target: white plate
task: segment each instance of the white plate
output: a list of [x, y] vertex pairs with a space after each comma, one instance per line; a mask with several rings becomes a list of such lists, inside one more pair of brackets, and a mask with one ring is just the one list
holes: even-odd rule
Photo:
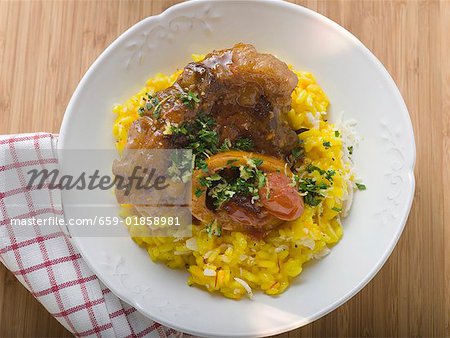
[[[115, 116], [110, 112], [114, 103], [122, 102], [143, 86], [147, 78], [157, 72], [169, 73], [189, 62], [191, 53], [202, 53], [231, 46], [237, 42], [253, 43], [260, 51], [272, 53], [298, 69], [311, 70], [331, 100], [331, 119], [341, 112], [358, 121], [357, 131], [364, 138], [354, 157], [357, 169], [369, 189], [363, 193], [357, 193], [351, 214], [344, 222], [344, 237], [323, 260], [308, 265], [287, 291], [277, 298], [258, 293], [253, 300], [231, 301], [186, 285], [186, 274], [151, 262], [146, 253], [128, 238], [74, 238], [74, 242], [91, 268], [113, 292], [151, 318], [164, 324], [189, 333], [208, 336], [258, 336], [275, 334], [302, 326], [326, 314], [345, 302], [371, 280], [389, 256], [398, 240], [407, 218], [413, 198], [415, 149], [413, 130], [407, 109], [395, 84], [383, 66], [361, 42], [343, 28], [321, 15], [299, 6], [279, 1], [227, 1], [223, 2], [193, 1], [174, 6], [158, 16], [148, 18], [134, 25], [107, 48], [91, 67], [78, 86], [68, 106], [61, 130], [59, 147], [65, 149], [112, 149], [111, 127]], [[65, 217], [80, 217], [79, 211], [65, 205]], [[101, 196], [98, 203], [112, 203], [114, 198], [108, 193]], [[108, 159], [99, 160], [98, 166], [107, 169], [112, 165]], [[76, 202], [77, 197], [65, 195], [63, 203]]]

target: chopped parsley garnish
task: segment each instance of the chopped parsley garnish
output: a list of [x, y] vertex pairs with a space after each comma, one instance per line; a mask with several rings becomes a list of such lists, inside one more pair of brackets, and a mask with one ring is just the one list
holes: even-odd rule
[[342, 210], [342, 208], [334, 207], [333, 206], [332, 210], [337, 212], [341, 212]]
[[[164, 103], [168, 100], [173, 97], [173, 95], [169, 95], [160, 101], [155, 105], [155, 103], [153, 103], [154, 107], [153, 114], [153, 118], [154, 116], [157, 120], [160, 116], [160, 113], [163, 102]], [[155, 99], [157, 99], [156, 97]], [[155, 102], [157, 102], [156, 100]]]
[[187, 108], [193, 109], [195, 108], [195, 104], [200, 102], [200, 100], [196, 94], [190, 91], [186, 94], [182, 94], [180, 95], [180, 99]]
[[195, 163], [197, 164], [197, 168], [202, 170], [202, 171], [206, 172], [208, 171], [208, 167], [206, 162], [205, 159], [200, 159]]
[[207, 171], [206, 159], [212, 155], [222, 151], [227, 151], [231, 149], [242, 150], [251, 150], [254, 145], [252, 140], [248, 138], [243, 138], [237, 139], [234, 143], [227, 139], [226, 139], [220, 144], [218, 132], [216, 130], [216, 121], [211, 117], [203, 113], [200, 113], [195, 120], [186, 121], [179, 126], [172, 126], [169, 134], [183, 141], [182, 142], [179, 147], [192, 149], [193, 156], [195, 157], [195, 168], [199, 168]]
[[315, 206], [319, 205], [323, 198], [324, 197], [321, 191], [327, 189], [328, 185], [324, 183], [317, 183], [314, 179], [310, 178], [301, 178], [299, 184], [299, 191], [304, 194], [304, 200], [306, 204], [311, 206]]
[[251, 158], [247, 160], [247, 162], [250, 166], [254, 167], [258, 167], [262, 165], [263, 164], [263, 160], [256, 158]]
[[151, 109], [159, 104], [159, 99], [157, 97], [153, 97], [155, 98], [151, 98], [148, 102], [147, 100], [145, 107], [147, 110], [151, 110]]
[[315, 196], [314, 194], [307, 194], [304, 199], [306, 204], [310, 205], [311, 206], [315, 206], [319, 205], [322, 199], [320, 196], [320, 198]]
[[291, 165], [291, 169], [295, 170], [295, 168], [299, 166], [301, 162], [304, 157], [305, 153], [303, 146], [303, 142], [299, 141], [297, 145], [291, 150], [291, 154], [290, 154], [286, 157], [286, 161]]
[[189, 153], [183, 150], [174, 149], [170, 154], [171, 158], [171, 162], [172, 162], [170, 166], [167, 170], [168, 174], [172, 179], [173, 181], [186, 183], [191, 179], [192, 173], [192, 159]]
[[200, 177], [199, 180], [200, 185], [201, 185], [208, 188], [211, 186], [212, 182], [207, 180], [206, 181], [206, 177]]
[[207, 234], [211, 237], [212, 235], [216, 235], [217, 237], [221, 237], [222, 233], [222, 226], [219, 224], [218, 223], [216, 219], [214, 221], [207, 225], [206, 224], [205, 230]]
[[366, 190], [366, 186], [363, 184], [359, 183], [355, 183], [357, 188], [361, 191]]
[[234, 196], [238, 195], [242, 197], [250, 197], [252, 203], [259, 199], [259, 191], [266, 183], [266, 174], [255, 166], [255, 160], [257, 161], [258, 166], [262, 164], [262, 160], [254, 159], [250, 159], [251, 163], [247, 166], [243, 165], [239, 167], [239, 176], [231, 179], [225, 179], [216, 173], [210, 176], [200, 178], [200, 184], [209, 188], [208, 194], [213, 200], [214, 207], [218, 209], [225, 203], [231, 200]]
[[153, 108], [152, 116], [157, 119], [160, 117], [161, 107], [162, 109], [162, 104], [168, 100], [173, 97], [173, 95], [169, 95], [160, 101], [157, 97], [153, 97], [149, 94], [148, 93], [146, 94], [148, 99], [142, 98], [146, 101], [144, 106], [139, 108], [138, 111], [138, 115], [142, 117], [147, 112], [152, 110]]
[[335, 133], [335, 137], [339, 137], [340, 136], [340, 132], [337, 130], [336, 129], [334, 135]]
[[208, 191], [208, 195], [212, 197], [215, 208], [219, 208], [225, 203], [229, 201], [236, 193], [238, 189], [238, 185], [234, 186], [232, 186], [225, 182], [223, 182], [218, 184], [213, 187]]
[[331, 184], [333, 180], [333, 176], [336, 174], [335, 170], [331, 169], [326, 170], [326, 171], [314, 165], [310, 164], [306, 167], [306, 171], [309, 173], [313, 173], [311, 172], [316, 171], [323, 175]]
[[219, 151], [225, 151], [230, 150], [231, 146], [232, 146], [231, 142], [227, 137], [222, 144], [219, 149]]
[[253, 140], [246, 138], [237, 139], [234, 143], [234, 145], [227, 137], [223, 142], [219, 149], [219, 151], [227, 151], [231, 149], [246, 151], [252, 150], [254, 146]]
[[331, 182], [333, 181], [333, 178], [332, 178], [335, 174], [335, 170], [331, 169], [330, 169], [326, 171], [325, 176], [326, 179]]
[[353, 146], [349, 146], [348, 148], [347, 146], [347, 149], [349, 153], [349, 155], [352, 155], [353, 153]]
[[247, 151], [252, 150], [254, 147], [254, 141], [248, 138], [239, 138], [241, 139], [237, 139], [232, 146], [233, 149]]
[[219, 146], [219, 134], [214, 130], [215, 124], [214, 119], [204, 114], [200, 114], [195, 120], [188, 121], [178, 126], [172, 126], [172, 135], [182, 137], [185, 143], [182, 145], [186, 148], [192, 149], [193, 156], [195, 157], [195, 168], [199, 168], [207, 170], [207, 166], [205, 160], [210, 156], [218, 152]]
[[294, 161], [295, 160], [301, 159], [304, 155], [304, 151], [302, 147], [295, 147], [292, 151], [291, 153], [293, 157]]
[[160, 107], [162, 106], [158, 106], [158, 109], [155, 108], [152, 115], [153, 115], [154, 118], [157, 119], [160, 117]]
[[194, 193], [197, 198], [201, 196], [203, 194], [203, 190], [199, 188], [196, 188]]
[[206, 177], [206, 180], [211, 181], [218, 181], [222, 180], [222, 177], [218, 174], [216, 173], [210, 176]]
[[321, 175], [325, 174], [325, 170], [323, 170], [320, 168], [311, 164], [308, 164], [307, 168], [306, 166], [306, 170], [308, 173], [312, 173], [314, 171], [318, 171]]
[[331, 143], [329, 141], [325, 141], [324, 143], [323, 141], [323, 146], [327, 149], [331, 147]]

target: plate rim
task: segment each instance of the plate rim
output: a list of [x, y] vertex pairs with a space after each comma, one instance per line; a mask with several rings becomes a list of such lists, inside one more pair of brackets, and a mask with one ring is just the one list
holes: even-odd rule
[[[73, 108], [81, 90], [99, 65], [121, 41], [127, 39], [132, 32], [148, 22], [161, 20], [175, 11], [200, 3], [229, 2], [250, 2], [255, 4], [268, 3], [278, 6], [283, 6], [293, 11], [301, 12], [320, 21], [348, 39], [374, 64], [389, 86], [388, 90], [393, 93], [401, 108], [400, 114], [403, 114], [408, 125], [407, 132], [411, 141], [410, 146], [411, 154], [410, 158], [406, 158], [405, 165], [406, 185], [411, 188], [409, 196], [404, 196], [409, 200], [404, 204], [407, 208], [399, 221], [401, 225], [389, 243], [389, 248], [373, 267], [363, 280], [349, 292], [341, 296], [338, 300], [307, 318], [295, 321], [288, 326], [280, 327], [264, 332], [264, 335], [270, 336], [293, 330], [308, 324], [330, 313], [359, 293], [379, 272], [393, 252], [402, 234], [409, 216], [414, 198], [415, 186], [414, 168], [416, 161], [416, 149], [413, 124], [407, 107], [395, 82], [380, 60], [353, 34], [337, 23], [319, 13], [300, 5], [278, 0], [240, 0], [236, 1], [218, 0], [191, 0], [171, 6], [159, 14], [147, 17], [133, 25], [121, 34], [98, 56], [85, 73], [74, 91], [65, 111], [59, 134], [57, 146], [61, 162], [63, 157], [61, 150], [66, 149], [66, 136], [70, 127], [70, 120], [75, 113]], [[168, 322], [156, 315], [149, 315], [147, 311], [132, 299], [118, 290], [99, 274], [86, 257], [78, 242], [79, 238], [73, 237], [72, 241], [89, 268], [96, 274], [97, 278], [117, 296], [134, 307], [142, 314], [148, 318], [162, 324], [187, 333], [200, 336], [204, 333]], [[240, 333], [225, 336], [229, 337], [254, 337], [252, 333]], [[62, 206], [64, 211], [64, 200], [62, 200]], [[219, 337], [223, 335], [211, 335]]]

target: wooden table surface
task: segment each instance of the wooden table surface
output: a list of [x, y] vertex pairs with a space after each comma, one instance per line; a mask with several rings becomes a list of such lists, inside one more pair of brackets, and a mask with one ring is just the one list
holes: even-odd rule
[[[372, 0], [356, 1], [340, 0], [328, 1], [306, 0], [296, 2], [323, 14], [340, 24], [357, 36], [384, 64], [398, 85], [408, 106], [415, 130], [417, 149], [416, 179], [417, 185], [414, 203], [406, 228], [393, 254], [379, 273], [359, 294], [335, 311], [310, 325], [289, 333], [289, 337], [331, 336], [450, 336], [450, 170], [450, 75], [450, 1], [386, 1]], [[18, 1], [0, 1], [0, 134], [42, 131], [58, 132], [65, 108], [77, 84], [94, 59], [122, 32], [141, 19], [160, 12], [176, 2], [169, 1]], [[70, 336], [66, 332], [0, 263], [0, 336]]]

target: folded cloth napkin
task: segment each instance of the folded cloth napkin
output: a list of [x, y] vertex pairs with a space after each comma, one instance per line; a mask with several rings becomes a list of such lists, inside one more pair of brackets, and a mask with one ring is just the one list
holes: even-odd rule
[[102, 284], [95, 274], [90, 270], [71, 242], [71, 239], [60, 230], [46, 231], [35, 225], [28, 227], [25, 235], [17, 235], [23, 232], [23, 228], [19, 229], [16, 220], [26, 220], [37, 216], [44, 217], [63, 216], [60, 200], [60, 191], [51, 189], [27, 187], [25, 175], [30, 169], [56, 168], [57, 164], [56, 149], [57, 135], [45, 133], [6, 136], [0, 136], [0, 260], [48, 311], [65, 327], [76, 336], [119, 337], [181, 337], [183, 334], [146, 318], [129, 305], [121, 300]]

